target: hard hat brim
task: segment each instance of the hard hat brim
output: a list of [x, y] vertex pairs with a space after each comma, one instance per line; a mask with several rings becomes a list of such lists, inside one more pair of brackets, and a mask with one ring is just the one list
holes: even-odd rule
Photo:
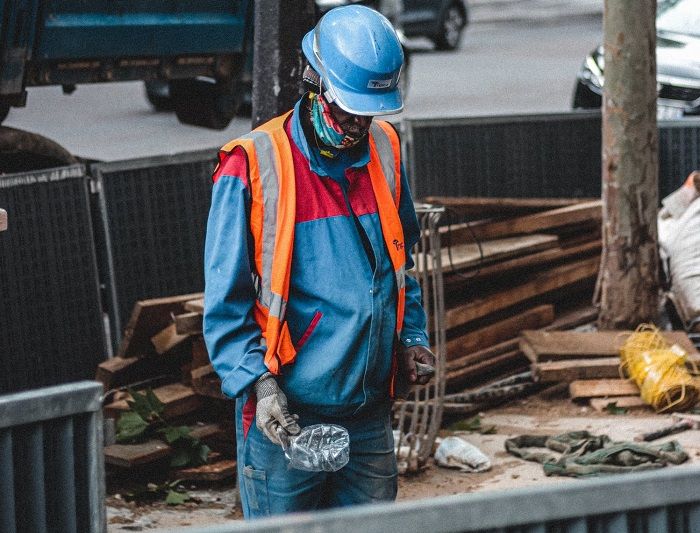
[[333, 100], [340, 108], [349, 113], [362, 116], [378, 116], [396, 114], [403, 110], [403, 99], [398, 85], [392, 89], [378, 90], [372, 94], [360, 93], [342, 88], [323, 67], [315, 54], [313, 45], [314, 35], [314, 30], [310, 30], [304, 37], [302, 41], [302, 50], [310, 65], [320, 76], [325, 87], [333, 98]]

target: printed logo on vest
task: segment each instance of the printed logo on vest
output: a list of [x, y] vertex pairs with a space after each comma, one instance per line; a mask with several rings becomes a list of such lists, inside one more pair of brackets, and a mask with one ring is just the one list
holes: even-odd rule
[[399, 241], [396, 239], [395, 238], [392, 242], [398, 251], [404, 248], [404, 243]]

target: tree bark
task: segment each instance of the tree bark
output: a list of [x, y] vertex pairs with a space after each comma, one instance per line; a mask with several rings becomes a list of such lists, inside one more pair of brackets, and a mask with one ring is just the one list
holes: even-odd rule
[[315, 0], [255, 0], [254, 23], [254, 55], [252, 101], [252, 126], [256, 127], [262, 123], [291, 109], [303, 92], [301, 80], [305, 61], [301, 48], [301, 39], [313, 27], [315, 20]]
[[653, 321], [657, 318], [659, 298], [657, 235], [656, 221], [658, 204], [658, 139], [656, 119], [656, 41], [655, 22], [656, 0], [606, 0], [604, 20], [605, 55], [605, 78], [603, 100], [603, 166], [602, 170], [603, 210], [603, 254], [599, 279], [601, 302], [599, 321], [601, 329], [635, 328], [639, 323]]

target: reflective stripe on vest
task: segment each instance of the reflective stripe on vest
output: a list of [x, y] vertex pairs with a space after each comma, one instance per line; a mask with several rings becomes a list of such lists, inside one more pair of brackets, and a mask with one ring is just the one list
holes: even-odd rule
[[[265, 364], [273, 374], [279, 374], [281, 365], [293, 362], [296, 353], [287, 324], [284, 320], [289, 292], [296, 212], [296, 196], [294, 168], [290, 144], [284, 126], [290, 112], [264, 124], [248, 134], [225, 145], [220, 151], [228, 153], [240, 145], [247, 154], [251, 201], [250, 227], [254, 243], [258, 296], [254, 310], [255, 319], [260, 326], [266, 347]], [[400, 336], [405, 304], [405, 256], [403, 231], [398, 213], [400, 194], [400, 145], [398, 136], [389, 123], [377, 121], [371, 125], [369, 139], [370, 151], [369, 174], [376, 200], [384, 238], [394, 269], [398, 290], [396, 331]]]

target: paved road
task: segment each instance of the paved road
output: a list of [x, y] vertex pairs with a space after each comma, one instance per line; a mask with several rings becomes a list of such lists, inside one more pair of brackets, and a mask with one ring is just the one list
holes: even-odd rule
[[[418, 49], [412, 60], [410, 92], [404, 116], [411, 117], [465, 116], [566, 111], [569, 107], [575, 74], [584, 56], [602, 39], [601, 0], [472, 0], [472, 24], [466, 32], [460, 50], [448, 53], [436, 52], [419, 39], [413, 43]], [[63, 95], [59, 87], [30, 88], [27, 108], [12, 110], [5, 125], [37, 132], [55, 140], [77, 155], [90, 159], [113, 160], [217, 147], [250, 129], [249, 119], [237, 118], [225, 131], [213, 131], [180, 124], [173, 113], [155, 113], [144, 98], [141, 82], [80, 86], [72, 96]]]

